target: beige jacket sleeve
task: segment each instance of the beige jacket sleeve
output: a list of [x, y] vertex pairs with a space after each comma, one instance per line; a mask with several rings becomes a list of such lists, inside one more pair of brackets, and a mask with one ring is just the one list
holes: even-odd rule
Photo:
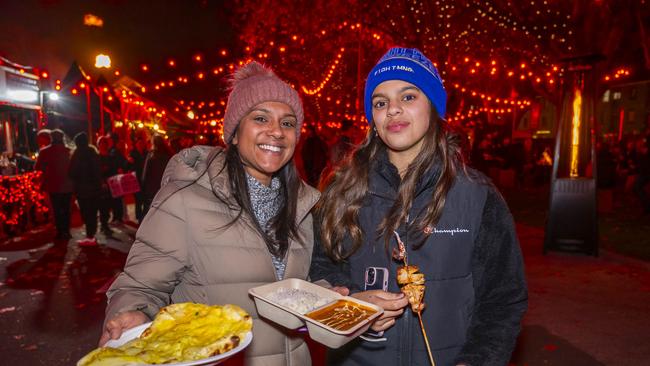
[[135, 242], [131, 248], [123, 271], [116, 279], [107, 292], [108, 304], [106, 311], [106, 320], [110, 319], [120, 312], [139, 310], [153, 318], [160, 308], [169, 304], [171, 295], [175, 287], [179, 283], [186, 268], [187, 258], [187, 242], [184, 206], [181, 192], [173, 193], [179, 188], [172, 184], [167, 184], [158, 194], [150, 210], [137, 232]]

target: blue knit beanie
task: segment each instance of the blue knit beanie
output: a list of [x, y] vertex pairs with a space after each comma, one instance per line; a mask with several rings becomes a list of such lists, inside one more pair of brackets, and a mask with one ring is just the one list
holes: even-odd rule
[[417, 49], [413, 48], [406, 48], [396, 47], [390, 49], [378, 62], [370, 72], [366, 80], [364, 101], [365, 103], [365, 111], [369, 124], [372, 120], [372, 95], [376, 87], [383, 82], [389, 80], [400, 80], [408, 82], [419, 88], [429, 99], [440, 117], [444, 118], [446, 110], [447, 95], [440, 77], [437, 70], [431, 61]]

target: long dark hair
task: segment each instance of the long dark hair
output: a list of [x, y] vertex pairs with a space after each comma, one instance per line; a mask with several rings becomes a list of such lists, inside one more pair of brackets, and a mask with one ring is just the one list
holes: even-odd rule
[[245, 169], [244, 168], [236, 145], [230, 143], [226, 150], [226, 165], [230, 183], [231, 192], [240, 208], [239, 214], [227, 226], [231, 225], [245, 213], [251, 218], [255, 228], [264, 240], [269, 251], [275, 256], [284, 257], [288, 249], [290, 238], [302, 243], [302, 239], [299, 233], [296, 217], [298, 198], [299, 193], [302, 188], [302, 184], [295, 166], [293, 158], [282, 168], [276, 173], [281, 183], [283, 199], [283, 203], [278, 212], [270, 221], [268, 232], [262, 228], [255, 216], [251, 203]]
[[[317, 212], [322, 221], [321, 228], [321, 239], [326, 253], [332, 258], [339, 261], [348, 257], [361, 247], [364, 237], [358, 221], [359, 211], [368, 192], [368, 180], [371, 163], [375, 161], [380, 151], [384, 151], [388, 148], [371, 128], [364, 143], [356, 148], [348, 158], [332, 172], [325, 183], [329, 183], [322, 195], [317, 208]], [[377, 234], [384, 239], [387, 248], [393, 232], [405, 221], [412, 206], [418, 183], [422, 180], [424, 175], [432, 166], [432, 162], [439, 165], [440, 172], [436, 180], [431, 200], [425, 211], [416, 219], [416, 229], [423, 232], [426, 227], [435, 225], [440, 218], [445, 204], [446, 196], [460, 170], [465, 171], [465, 166], [461, 153], [459, 135], [452, 132], [445, 120], [439, 118], [434, 108], [431, 108], [430, 122], [420, 153], [409, 165], [400, 185], [395, 202], [379, 225]], [[348, 249], [343, 247], [344, 239], [349, 236], [353, 245]], [[416, 244], [417, 249], [427, 240], [425, 235], [420, 243]]]

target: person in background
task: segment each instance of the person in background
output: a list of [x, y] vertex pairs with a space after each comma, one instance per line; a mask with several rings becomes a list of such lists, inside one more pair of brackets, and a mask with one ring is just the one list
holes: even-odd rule
[[181, 141], [181, 137], [172, 137], [169, 142], [170, 150], [172, 154], [175, 154], [179, 152], [183, 149]]
[[143, 186], [143, 172], [146, 159], [148, 154], [147, 147], [147, 142], [142, 138], [138, 138], [135, 142], [133, 149], [129, 152], [129, 163], [136, 176], [141, 189], [140, 191], [134, 194], [135, 202], [135, 213], [138, 223], [141, 223], [146, 211], [146, 202], [144, 193], [142, 189]]
[[39, 150], [51, 144], [51, 130], [49, 129], [42, 129], [37, 132], [37, 136], [36, 140]]
[[[36, 142], [38, 147], [38, 151], [37, 156], [43, 148], [48, 146], [51, 142], [51, 129], [42, 129], [37, 132]], [[49, 210], [44, 214], [44, 218], [47, 219], [52, 211], [53, 211], [49, 196], [46, 196], [45, 203]], [[34, 223], [37, 221], [36, 217], [35, 206], [32, 209], [33, 214], [32, 215]], [[35, 170], [35, 161], [33, 169]]]
[[[310, 276], [312, 281], [326, 280], [330, 285], [347, 287], [352, 296], [376, 304], [385, 311], [370, 327], [384, 342], [371, 342], [360, 338], [328, 353], [328, 363], [334, 365], [429, 365], [427, 349], [414, 308], [419, 309], [428, 337], [436, 365], [506, 365], [510, 358], [527, 305], [527, 290], [522, 257], [512, 217], [503, 198], [485, 176], [464, 165], [459, 136], [451, 131], [445, 116], [447, 97], [442, 81], [433, 63], [417, 49], [391, 48], [370, 72], [366, 82], [364, 101], [366, 117], [371, 126], [365, 142], [354, 150], [351, 158], [335, 170], [330, 183], [324, 191], [316, 211], [315, 244]], [[408, 264], [418, 266], [425, 287], [422, 302], [409, 304], [409, 299], [400, 291], [396, 274], [405, 261], [390, 254], [400, 252], [406, 251]], [[366, 290], [366, 275], [371, 268], [385, 268], [389, 276], [387, 289]]]
[[597, 188], [602, 189], [611, 189], [615, 188], [616, 182], [616, 158], [612, 152], [609, 143], [605, 141], [599, 141], [597, 144], [597, 160], [596, 158], [597, 166]]
[[489, 170], [489, 166], [488, 161], [486, 158], [486, 152], [489, 148], [490, 142], [483, 133], [481, 133], [476, 135], [477, 137], [472, 147], [470, 155], [470, 162], [472, 167], [477, 170], [485, 174], [487, 174]]
[[166, 167], [172, 155], [172, 153], [163, 136], [157, 135], [153, 135], [152, 149], [147, 156], [143, 167], [141, 191], [145, 202], [143, 216], [147, 213], [155, 196], [160, 189], [162, 177]]
[[353, 134], [353, 121], [349, 119], [342, 119], [340, 131], [338, 137], [335, 142], [331, 145], [329, 156], [330, 164], [334, 166], [340, 163], [352, 151], [354, 147]]
[[94, 147], [89, 145], [88, 135], [84, 132], [75, 135], [74, 140], [76, 147], [72, 154], [70, 165], [69, 174], [74, 186], [74, 191], [79, 207], [81, 216], [85, 226], [85, 238], [77, 241], [78, 246], [97, 246], [97, 241], [95, 235], [97, 231], [98, 222], [98, 214], [104, 193], [102, 189], [103, 183], [103, 179], [101, 169], [100, 157]]
[[224, 136], [228, 148], [202, 146], [183, 150], [170, 161], [163, 179], [162, 186], [138, 231], [124, 269], [107, 292], [108, 302], [105, 324], [100, 343], [119, 337], [123, 331], [148, 321], [165, 305], [185, 301], [212, 304], [237, 304], [249, 313], [253, 320], [253, 339], [251, 344], [233, 360], [227, 360], [229, 365], [243, 363], [250, 366], [310, 365], [309, 351], [302, 337], [260, 317], [248, 292], [250, 288], [288, 278], [307, 279], [313, 239], [311, 209], [318, 199], [319, 192], [302, 182], [292, 161], [304, 118], [302, 103], [297, 92], [268, 69], [254, 61], [241, 67], [235, 72], [224, 116]]
[[321, 174], [327, 165], [328, 163], [328, 146], [320, 137], [316, 128], [313, 124], [307, 126], [308, 135], [302, 147], [301, 154], [307, 182], [313, 186], [317, 186], [319, 182]]
[[[115, 132], [108, 133], [109, 151], [108, 155], [114, 160], [113, 164], [117, 167], [116, 174], [120, 174], [125, 173], [128, 167], [128, 162], [125, 156], [125, 148], [120, 139], [119, 134]], [[110, 220], [114, 223], [122, 223], [124, 218], [124, 201], [122, 196], [118, 197], [112, 198], [111, 203], [112, 219]]]
[[100, 136], [97, 142], [98, 151], [99, 153], [100, 169], [102, 177], [102, 193], [99, 199], [99, 208], [100, 216], [101, 232], [107, 236], [111, 236], [113, 232], [109, 225], [110, 213], [113, 206], [114, 200], [111, 194], [108, 184], [108, 179], [118, 173], [118, 167], [116, 159], [110, 155], [109, 151], [111, 143], [109, 137], [105, 136]]
[[34, 168], [43, 172], [42, 179], [42, 187], [44, 191], [48, 193], [52, 207], [55, 221], [56, 233], [55, 239], [60, 240], [67, 240], [71, 238], [70, 231], [71, 207], [71, 201], [73, 186], [68, 174], [70, 162], [70, 149], [64, 145], [64, 131], [56, 129], [51, 132], [51, 144], [41, 149]]
[[641, 137], [637, 143], [637, 176], [633, 188], [642, 206], [643, 214], [650, 214], [650, 199], [646, 190], [646, 186], [650, 181], [650, 151], [647, 140]]
[[502, 169], [510, 169], [514, 170], [515, 176], [515, 183], [519, 185], [520, 187], [523, 186], [524, 176], [523, 177], [526, 156], [523, 143], [517, 140], [513, 141], [510, 136], [503, 136], [501, 146], [498, 151], [499, 159]]

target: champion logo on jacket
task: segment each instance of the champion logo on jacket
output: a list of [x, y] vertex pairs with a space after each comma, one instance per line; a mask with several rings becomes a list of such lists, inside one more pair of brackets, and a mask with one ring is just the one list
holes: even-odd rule
[[471, 231], [470, 230], [462, 228], [444, 229], [439, 229], [435, 227], [429, 226], [427, 226], [424, 230], [425, 234], [448, 234], [452, 236], [459, 233], [468, 233]]

